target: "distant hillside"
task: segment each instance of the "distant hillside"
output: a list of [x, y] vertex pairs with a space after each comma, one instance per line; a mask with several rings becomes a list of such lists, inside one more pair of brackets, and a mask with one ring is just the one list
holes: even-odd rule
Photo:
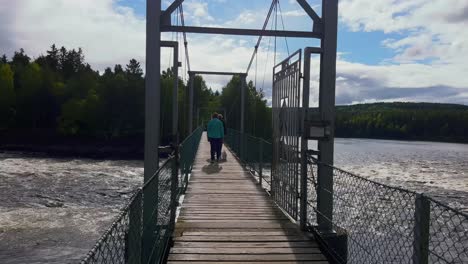
[[464, 105], [427, 103], [410, 103], [396, 102], [394, 103], [383, 103], [363, 104], [344, 106], [337, 106], [336, 133], [336, 137], [352, 137], [373, 138], [396, 139], [423, 140], [458, 142], [468, 143], [468, 106]]

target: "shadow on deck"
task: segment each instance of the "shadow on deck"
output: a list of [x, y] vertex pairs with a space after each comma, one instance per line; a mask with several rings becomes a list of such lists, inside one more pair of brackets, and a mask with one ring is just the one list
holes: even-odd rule
[[174, 244], [170, 251], [168, 258], [168, 263], [261, 263], [328, 263], [315, 241], [301, 232], [296, 224], [291, 221], [275, 204], [249, 173], [241, 165], [228, 149], [224, 148], [227, 153], [227, 162], [209, 164], [209, 144], [204, 133], [195, 161], [191, 177], [173, 236]]

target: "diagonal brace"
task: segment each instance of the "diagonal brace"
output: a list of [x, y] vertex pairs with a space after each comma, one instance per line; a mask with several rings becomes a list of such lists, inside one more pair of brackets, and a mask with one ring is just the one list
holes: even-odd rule
[[171, 3], [171, 4], [166, 10], [162, 12], [161, 16], [161, 20], [162, 24], [170, 25], [171, 23], [170, 17], [173, 12], [181, 5], [184, 0], [175, 0], [175, 1]]
[[314, 22], [321, 22], [321, 19], [308, 3], [306, 0], [296, 0], [301, 6], [304, 10]]

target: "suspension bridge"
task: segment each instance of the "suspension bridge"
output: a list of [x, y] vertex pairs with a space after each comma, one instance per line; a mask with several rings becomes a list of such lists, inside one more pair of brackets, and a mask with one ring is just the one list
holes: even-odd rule
[[[272, 1], [262, 29], [224, 28], [185, 26], [182, 0], [175, 0], [165, 10], [161, 10], [161, 0], [147, 0], [146, 109], [144, 183], [135, 193], [112, 224], [81, 263], [468, 263], [468, 216], [425, 195], [375, 182], [342, 170], [333, 166], [338, 0], [322, 0], [320, 17], [306, 0], [296, 0], [311, 21], [311, 31], [299, 31], [266, 29], [272, 14], [278, 15], [279, 0]], [[208, 144], [202, 126], [194, 128], [193, 80], [195, 75], [238, 75], [242, 80], [239, 88], [241, 101], [240, 116], [240, 131], [229, 130], [224, 140], [228, 155], [226, 162], [214, 164], [208, 162]], [[246, 79], [256, 57], [262, 40], [266, 36], [320, 39], [320, 46], [298, 49], [273, 67], [272, 101], [273, 119], [273, 140], [269, 142], [245, 133]], [[177, 92], [179, 79], [175, 78], [172, 108], [173, 118], [171, 156], [160, 165], [159, 159], [160, 103], [160, 74], [161, 46], [173, 49], [173, 76], [179, 76], [179, 42], [161, 40], [161, 32], [182, 32], [185, 60], [189, 81], [188, 137], [179, 143]], [[187, 33], [259, 36], [246, 72], [195, 71], [190, 68]], [[316, 108], [309, 107], [311, 56], [318, 56], [320, 63], [319, 102]], [[308, 149], [311, 140], [318, 141], [318, 149]], [[172, 24], [173, 13], [178, 17], [176, 26]]]

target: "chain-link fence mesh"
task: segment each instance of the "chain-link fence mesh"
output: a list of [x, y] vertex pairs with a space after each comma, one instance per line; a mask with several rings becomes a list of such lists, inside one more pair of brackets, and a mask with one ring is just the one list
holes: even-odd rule
[[[159, 263], [163, 254], [168, 241], [170, 237], [170, 224], [171, 210], [176, 210], [175, 201], [171, 201], [171, 184], [175, 184], [173, 177], [174, 162], [176, 162], [176, 158], [172, 157], [164, 163], [153, 177], [143, 186], [143, 206], [148, 210], [148, 214], [143, 216], [143, 231], [142, 238], [145, 243], [142, 249], [142, 256], [143, 260], [147, 260], [147, 263]], [[149, 205], [145, 205], [145, 203], [149, 203]]]
[[142, 194], [141, 188], [135, 193], [132, 197], [127, 205], [124, 207], [119, 215], [109, 228], [101, 237], [93, 248], [81, 262], [82, 263], [103, 263], [101, 264], [135, 263], [136, 253], [139, 249], [139, 239], [141, 236], [141, 226], [138, 221], [141, 220], [142, 214], [141, 208]]
[[[109, 264], [144, 263], [158, 263], [161, 259], [170, 236], [170, 232], [171, 210], [175, 210], [173, 205], [174, 201], [171, 201], [171, 189], [173, 182], [172, 176], [174, 165], [176, 158], [172, 157], [165, 161], [155, 174], [142, 188], [138, 189], [127, 205], [122, 209], [120, 214], [111, 226], [98, 241], [93, 248], [81, 262], [82, 264], [89, 263]], [[146, 217], [143, 214], [143, 206], [146, 204], [151, 209]], [[147, 248], [142, 245], [142, 241], [146, 241]], [[147, 261], [141, 260], [146, 258], [149, 259]], [[147, 254], [141, 254], [146, 250]]]
[[[336, 231], [345, 233], [347, 237], [347, 260], [334, 255], [338, 262], [346, 263], [468, 263], [468, 216], [433, 199], [407, 190], [382, 184], [353, 174], [325, 164], [319, 164], [315, 160], [309, 163], [308, 202], [308, 223], [312, 226], [317, 226], [317, 215], [324, 216], [317, 209], [317, 188], [321, 188], [317, 182], [317, 171], [319, 166], [327, 166], [333, 168], [333, 219], [325, 219], [331, 222]], [[427, 204], [426, 209], [418, 199], [422, 199]], [[329, 245], [328, 249], [333, 255], [333, 246]]]
[[225, 142], [231, 150], [253, 174], [262, 185], [268, 190], [271, 185], [271, 176], [270, 171], [272, 159], [272, 144], [263, 139], [252, 136], [233, 129], [228, 129], [228, 133], [225, 137]]
[[194, 132], [183, 141], [180, 145], [180, 171], [181, 169], [179, 184], [180, 182], [179, 189], [179, 193], [185, 192], [188, 183], [189, 177], [189, 173], [191, 172], [194, 161], [199, 145], [200, 141], [203, 131], [203, 127], [198, 127]]
[[162, 164], [155, 174], [149, 179], [142, 188], [138, 189], [110, 227], [102, 236], [93, 248], [81, 262], [83, 264], [95, 263], [104, 264], [162, 263], [173, 229], [178, 199], [183, 182], [191, 170], [203, 129], [199, 128], [181, 144], [180, 153], [181, 174], [178, 173], [177, 158], [172, 156]]
[[424, 197], [428, 200], [430, 207], [430, 212], [428, 248], [429, 254], [429, 263], [468, 263], [468, 215], [464, 213], [460, 212], [429, 197]]

